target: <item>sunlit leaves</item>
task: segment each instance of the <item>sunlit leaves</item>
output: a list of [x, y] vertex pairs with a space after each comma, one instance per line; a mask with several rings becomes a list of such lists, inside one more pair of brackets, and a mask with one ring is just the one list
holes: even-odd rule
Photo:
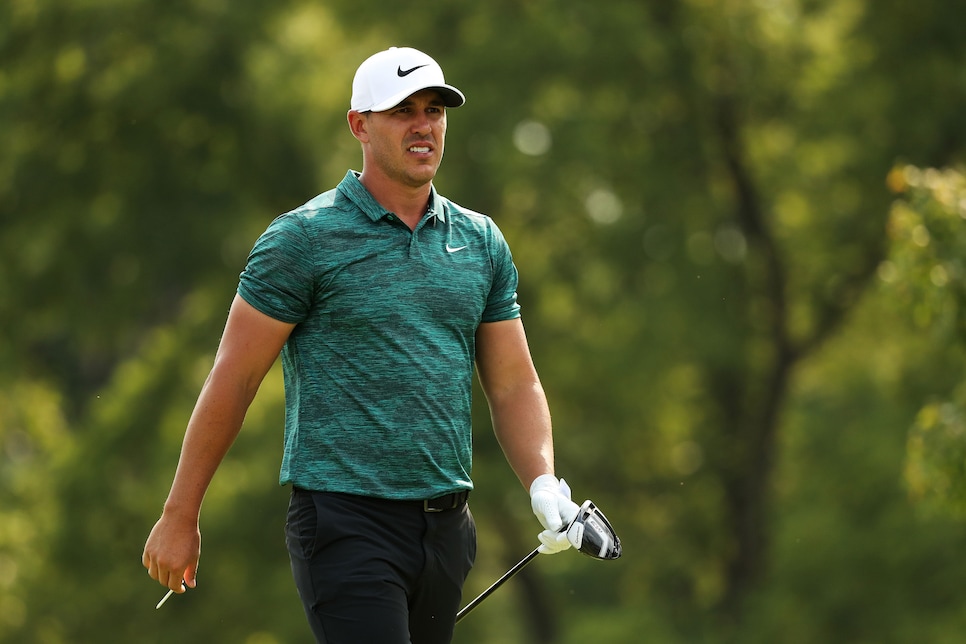
[[[966, 227], [966, 176], [958, 169], [921, 169], [910, 165], [893, 168], [887, 179], [888, 186], [900, 196], [891, 209], [888, 228], [892, 251], [879, 269], [884, 291], [897, 299], [898, 304], [915, 325], [927, 333], [940, 351], [956, 352], [966, 346]], [[906, 481], [913, 496], [932, 509], [962, 515], [966, 514], [966, 393], [966, 385], [961, 383], [953, 391], [934, 391], [934, 401], [922, 407], [910, 431], [905, 469]], [[960, 377], [966, 381], [966, 370], [960, 370]]]
[[902, 195], [891, 208], [888, 228], [891, 244], [891, 252], [887, 262], [880, 266], [879, 275], [889, 290], [899, 296], [909, 308], [916, 323], [941, 338], [960, 343], [966, 341], [966, 221], [966, 175], [955, 169], [922, 169], [907, 166], [895, 168], [889, 176], [889, 185]]
[[905, 478], [913, 497], [935, 511], [950, 512], [959, 516], [966, 516], [966, 387], [960, 386], [951, 400], [930, 403], [921, 409], [910, 432], [905, 470]]

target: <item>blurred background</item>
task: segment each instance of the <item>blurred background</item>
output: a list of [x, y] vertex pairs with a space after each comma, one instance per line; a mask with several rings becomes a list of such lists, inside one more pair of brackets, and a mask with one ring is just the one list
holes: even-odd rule
[[[268, 376], [205, 501], [199, 587], [155, 610], [163, 591], [140, 566], [141, 549], [170, 486], [187, 418], [209, 369], [247, 251], [272, 218], [336, 184], [362, 157], [345, 123], [352, 74], [362, 59], [393, 44], [418, 47], [435, 57], [469, 101], [450, 113], [447, 154], [435, 186], [454, 201], [492, 216], [508, 238], [521, 274], [520, 299], [532, 349], [554, 412], [558, 467], [578, 499], [593, 498], [622, 536], [624, 557], [603, 563], [572, 552], [538, 559], [458, 624], [456, 643], [960, 643], [966, 628], [966, 177], [966, 5], [945, 0], [506, 0], [399, 4], [296, 0], [5, 0], [0, 13], [0, 642], [43, 644], [161, 642], [287, 644], [311, 641], [289, 571], [283, 536], [287, 491], [277, 485], [284, 403], [279, 366]], [[470, 600], [534, 547], [539, 526], [492, 436], [484, 403], [477, 396], [473, 508], [479, 528], [479, 556], [463, 599]]]

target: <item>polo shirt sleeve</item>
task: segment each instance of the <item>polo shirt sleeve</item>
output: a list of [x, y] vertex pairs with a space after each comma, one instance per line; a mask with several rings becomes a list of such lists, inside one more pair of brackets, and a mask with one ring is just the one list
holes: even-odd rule
[[239, 279], [238, 293], [245, 301], [264, 314], [283, 322], [296, 324], [305, 320], [312, 306], [314, 289], [314, 268], [309, 250], [309, 241], [299, 216], [289, 213], [277, 217], [256, 242], [249, 256], [246, 266]]
[[518, 272], [512, 260], [512, 256], [508, 245], [502, 233], [496, 225], [490, 219], [490, 240], [489, 244], [490, 252], [490, 259], [493, 269], [493, 279], [490, 292], [482, 316], [481, 321], [485, 323], [514, 319], [520, 317], [520, 307], [517, 301]]

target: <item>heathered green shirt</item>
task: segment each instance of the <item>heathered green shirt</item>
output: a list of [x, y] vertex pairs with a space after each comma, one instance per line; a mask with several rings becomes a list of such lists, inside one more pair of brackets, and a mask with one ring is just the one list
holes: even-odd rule
[[275, 319], [297, 324], [282, 351], [286, 404], [284, 451], [279, 481], [312, 490], [343, 492], [392, 499], [424, 499], [471, 487], [471, 385], [475, 354], [475, 333], [479, 324], [520, 317], [516, 299], [517, 273], [504, 237], [490, 218], [463, 208], [432, 191], [428, 212], [413, 231], [378, 204], [351, 170], [338, 187], [277, 218], [255, 244], [237, 290], [247, 303]]

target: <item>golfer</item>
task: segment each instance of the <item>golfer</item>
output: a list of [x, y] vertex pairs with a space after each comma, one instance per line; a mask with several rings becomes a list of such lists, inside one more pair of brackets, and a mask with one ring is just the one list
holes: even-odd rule
[[347, 120], [352, 135], [362, 144], [362, 172], [349, 171], [337, 187], [278, 217], [256, 242], [242, 274], [213, 365], [187, 426], [179, 463], [162, 514], [146, 541], [142, 561], [152, 578], [178, 593], [195, 586], [200, 550], [199, 513], [207, 487], [238, 432], [262, 379], [281, 352], [287, 409], [280, 483], [292, 487], [285, 534], [295, 582], [315, 639], [332, 644], [450, 643], [464, 581], [476, 557], [475, 526], [467, 502], [471, 489], [471, 381], [474, 364], [488, 402], [496, 436], [513, 471], [530, 492], [531, 507], [545, 530], [539, 536], [542, 552], [554, 553], [571, 545], [558, 530], [579, 512], [554, 473], [551, 421], [546, 398], [532, 362], [516, 298], [517, 274], [506, 241], [490, 217], [465, 209], [437, 193], [432, 183], [443, 156], [448, 109], [461, 106], [465, 99], [430, 56], [414, 49], [393, 47], [364, 61], [355, 74]]

